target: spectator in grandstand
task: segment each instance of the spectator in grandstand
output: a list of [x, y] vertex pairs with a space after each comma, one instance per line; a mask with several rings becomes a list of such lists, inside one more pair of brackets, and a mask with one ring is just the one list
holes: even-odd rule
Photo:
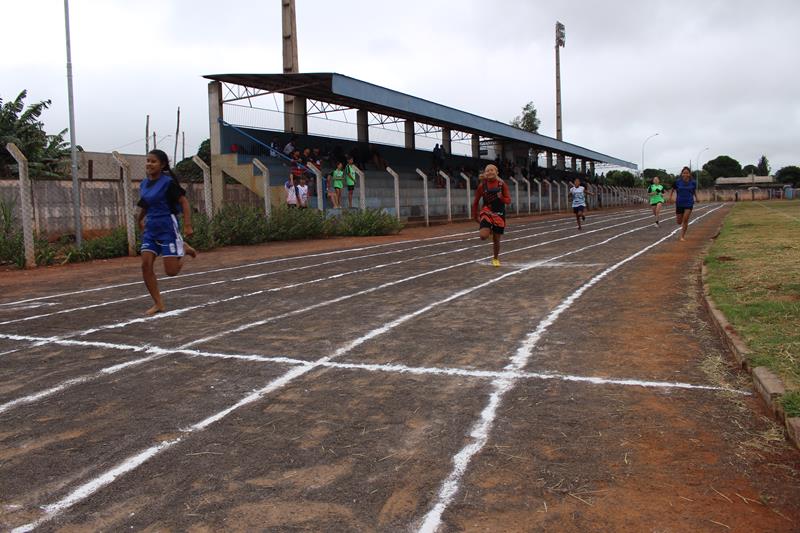
[[269, 145], [270, 150], [269, 155], [272, 157], [277, 157], [279, 150], [279, 144], [278, 139], [277, 137], [273, 137], [273, 138]]
[[336, 168], [332, 173], [334, 193], [333, 201], [334, 205], [337, 209], [341, 207], [341, 197], [344, 180], [344, 166], [341, 161], [337, 161]]
[[287, 156], [291, 156], [296, 149], [296, 145], [295, 144], [297, 139], [297, 135], [293, 135], [284, 147], [283, 149], [283, 153]]
[[348, 205], [352, 210], [353, 204], [353, 200], [352, 202], [354, 188], [355, 188], [357, 176], [357, 168], [355, 164], [352, 156], [348, 156], [347, 165], [345, 169], [345, 175], [348, 192]]
[[309, 193], [309, 187], [305, 176], [301, 176], [298, 184], [296, 188], [297, 200], [297, 206], [301, 209], [305, 209], [308, 207]]
[[183, 241], [176, 216], [183, 213], [183, 234], [189, 238], [193, 233], [190, 207], [184, 191], [170, 168], [168, 156], [163, 151], [155, 149], [147, 154], [145, 167], [146, 177], [140, 184], [140, 193], [138, 223], [142, 231], [141, 264], [144, 283], [155, 304], [145, 312], [149, 316], [166, 310], [160, 294], [154, 268], [155, 259], [162, 255], [165, 272], [169, 276], [175, 276], [181, 271], [184, 252], [194, 258], [197, 252]]
[[288, 208], [297, 208], [298, 204], [298, 200], [297, 187], [294, 180], [294, 177], [290, 174], [289, 178], [284, 185], [286, 197], [286, 204]]
[[697, 188], [696, 181], [692, 179], [691, 170], [685, 166], [681, 172], [680, 179], [676, 180], [673, 187], [670, 191], [670, 201], [672, 200], [673, 194], [677, 190], [676, 207], [676, 221], [677, 225], [681, 226], [680, 241], [685, 241], [685, 237], [688, 227], [689, 219], [691, 215], [695, 201], [699, 201], [697, 197], [696, 188]]
[[[498, 170], [495, 165], [489, 164], [481, 175], [481, 180], [475, 192], [472, 208], [473, 217], [479, 224], [479, 235], [481, 240], [485, 240], [492, 236], [493, 244], [493, 254], [492, 265], [496, 267], [500, 266], [499, 256], [501, 236], [503, 235], [506, 224], [505, 217], [505, 206], [511, 203], [511, 196], [507, 185], [498, 177]], [[478, 209], [482, 200], [482, 208]]]

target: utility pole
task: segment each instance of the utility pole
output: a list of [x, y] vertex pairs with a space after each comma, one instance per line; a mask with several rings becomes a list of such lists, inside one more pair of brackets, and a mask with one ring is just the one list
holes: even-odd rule
[[565, 46], [565, 26], [557, 20], [555, 28], [555, 46], [556, 68], [556, 132], [558, 141], [563, 139], [562, 128], [561, 92], [560, 65], [560, 48]]
[[[282, 0], [282, 25], [283, 47], [283, 73], [299, 73], [298, 52], [295, 0]], [[284, 131], [302, 134], [307, 133], [306, 116], [306, 98], [284, 94]]]
[[146, 125], [145, 146], [145, 154], [149, 153], [150, 148], [149, 147], [149, 134], [150, 120], [150, 116], [149, 113], [146, 117]]
[[76, 244], [79, 248], [82, 243], [82, 237], [80, 188], [78, 172], [77, 153], [75, 124], [71, 52], [69, 13], [68, 0], [64, 0], [66, 39], [67, 71], [68, 87], [69, 126], [71, 151], [71, 167], [72, 173], [74, 221], [75, 225]]

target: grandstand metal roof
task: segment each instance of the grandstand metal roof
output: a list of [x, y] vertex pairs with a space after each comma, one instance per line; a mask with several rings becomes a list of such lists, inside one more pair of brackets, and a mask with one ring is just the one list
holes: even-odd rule
[[[355, 108], [432, 125], [475, 134], [495, 139], [523, 143], [539, 148], [585, 159], [633, 169], [637, 168], [636, 164], [553, 138], [528, 132], [498, 121], [489, 119], [336, 73], [289, 73], [285, 74], [215, 74], [203, 76], [208, 79], [269, 92], [276, 92], [334, 104], [349, 108]], [[263, 93], [249, 95], [256, 96]]]

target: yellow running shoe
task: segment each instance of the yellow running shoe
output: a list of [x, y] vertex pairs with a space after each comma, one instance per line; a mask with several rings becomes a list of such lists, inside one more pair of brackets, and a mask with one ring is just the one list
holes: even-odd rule
[[492, 260], [492, 264], [494, 267], [498, 267], [500, 266], [500, 262], [498, 258], [493, 258]]

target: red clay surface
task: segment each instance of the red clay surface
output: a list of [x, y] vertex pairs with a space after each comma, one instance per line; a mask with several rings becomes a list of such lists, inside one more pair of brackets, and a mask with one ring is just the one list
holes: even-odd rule
[[[478, 371], [502, 372], [529, 333], [588, 280], [668, 234], [674, 227], [670, 219], [656, 229], [644, 209], [590, 213], [581, 234], [570, 216], [512, 219], [503, 245], [502, 268], [494, 269], [485, 262], [491, 245], [478, 241], [473, 224], [408, 229], [393, 237], [295, 242], [215, 251], [188, 262], [180, 277], [160, 281], [169, 313], [137, 322], [149, 305], [137, 257], [0, 275], [0, 530], [34, 524], [41, 531], [147, 530], [152, 531], [407, 531], [417, 529], [439, 499], [439, 491], [485, 408], [496, 377]], [[800, 454], [786, 443], [756, 397], [723, 391], [674, 388], [671, 382], [750, 390], [711, 328], [699, 302], [699, 260], [727, 210], [703, 204], [684, 244], [673, 237], [613, 270], [577, 298], [543, 332], [522, 370], [556, 377], [519, 376], [501, 399], [484, 445], [470, 460], [441, 516], [440, 531], [800, 531]], [[660, 382], [657, 387], [563, 380], [564, 375]], [[159, 444], [163, 448], [115, 476], [101, 477]], [[262, 394], [243, 404], [236, 404], [260, 388]]]

